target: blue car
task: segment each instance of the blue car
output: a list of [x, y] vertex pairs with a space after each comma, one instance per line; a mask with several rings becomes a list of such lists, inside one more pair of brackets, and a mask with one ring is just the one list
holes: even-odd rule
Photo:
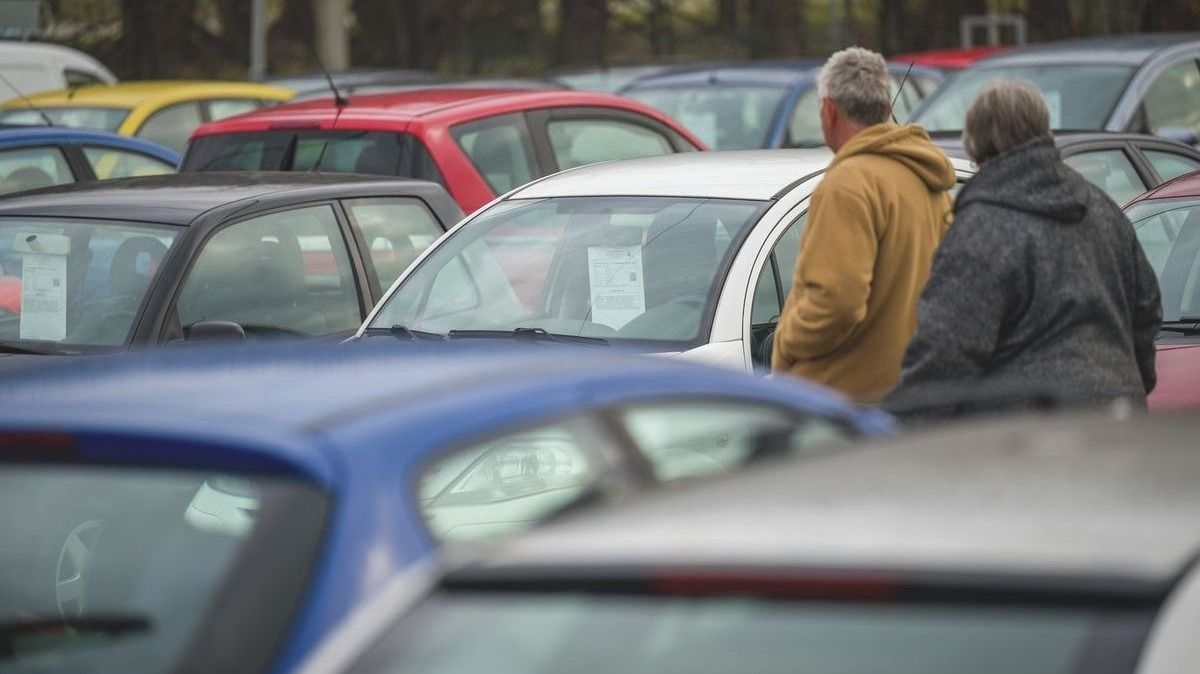
[[182, 662], [193, 672], [286, 672], [296, 668], [340, 621], [441, 545], [467, 546], [511, 534], [585, 504], [620, 499], [664, 482], [725, 472], [762, 456], [893, 432], [892, 419], [879, 412], [858, 410], [830, 393], [795, 382], [764, 379], [674, 361], [540, 343], [516, 350], [466, 344], [430, 350], [416, 344], [230, 349], [179, 347], [130, 356], [77, 360], [0, 382], [0, 670], [14, 664], [48, 672], [109, 671], [164, 672]]
[[174, 173], [180, 158], [178, 152], [154, 143], [104, 132], [58, 127], [0, 126], [0, 195], [49, 186], [116, 178]]
[[[724, 65], [684, 66], [635, 80], [617, 92], [658, 108], [679, 121], [713, 150], [725, 150], [820, 147], [824, 145], [819, 118], [819, 97], [816, 84], [822, 62], [817, 61], [732, 63]], [[893, 82], [893, 93], [899, 92], [894, 106], [896, 119], [904, 121], [920, 101], [939, 86], [943, 77], [938, 71], [901, 64], [889, 64]]]

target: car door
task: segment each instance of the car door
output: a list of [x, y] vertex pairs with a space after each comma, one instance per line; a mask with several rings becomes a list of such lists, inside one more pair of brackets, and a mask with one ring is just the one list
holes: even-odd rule
[[366, 306], [361, 288], [361, 276], [354, 263], [359, 254], [349, 248], [347, 234], [333, 203], [326, 202], [296, 206], [257, 215], [221, 226], [209, 234], [196, 251], [175, 297], [166, 339], [187, 338], [196, 323], [219, 321], [238, 323], [249, 341], [277, 338], [317, 338], [352, 333], [363, 320]]
[[545, 175], [580, 166], [606, 161], [664, 155], [695, 150], [682, 136], [653, 118], [629, 111], [599, 107], [575, 107], [537, 110], [526, 113], [531, 136], [535, 146], [541, 174]]

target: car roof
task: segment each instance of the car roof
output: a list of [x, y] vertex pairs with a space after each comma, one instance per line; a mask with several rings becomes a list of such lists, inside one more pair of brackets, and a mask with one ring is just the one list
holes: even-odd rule
[[350, 96], [349, 103], [339, 109], [331, 96], [316, 98], [265, 108], [234, 117], [205, 124], [198, 129], [195, 136], [232, 131], [247, 131], [331, 121], [337, 116], [339, 127], [376, 122], [394, 123], [418, 118], [431, 119], [444, 118], [448, 120], [470, 117], [478, 113], [485, 114], [493, 108], [517, 102], [528, 108], [568, 106], [603, 106], [642, 110], [648, 109], [635, 101], [611, 95], [565, 89], [539, 90], [516, 88], [434, 86], [406, 90]]
[[683, 153], [594, 164], [556, 174], [521, 188], [508, 197], [515, 199], [578, 196], [664, 196], [764, 200], [770, 200], [799, 179], [825, 169], [833, 155], [827, 149], [800, 149], [796, 150], [759, 150]]
[[45, 188], [9, 196], [0, 201], [0, 216], [63, 217], [100, 217], [187, 226], [204, 213], [223, 206], [264, 199], [285, 194], [297, 201], [356, 196], [355, 191], [377, 191], [383, 194], [403, 194], [432, 199], [446, 199], [444, 189], [432, 182], [389, 177], [339, 173], [273, 172], [201, 172], [88, 182]]
[[[286, 100], [294, 95], [290, 89], [271, 85], [243, 82], [175, 80], [147, 80], [143, 81], [129, 81], [106, 85], [94, 85], [32, 94], [27, 97], [33, 104], [46, 107], [109, 107], [132, 108], [139, 105], [152, 103], [158, 100], [169, 100], [228, 96], [255, 97], [271, 100]], [[19, 107], [26, 104], [19, 100], [6, 103], [6, 107]]]
[[979, 61], [978, 67], [987, 68], [1022, 65], [1039, 65], [1088, 63], [1139, 66], [1163, 50], [1190, 43], [1200, 48], [1200, 33], [1157, 33], [1112, 36], [1044, 43], [1007, 50]]
[[738, 86], [770, 86], [789, 87], [802, 81], [815, 78], [823, 62], [816, 60], [799, 60], [795, 61], [759, 61], [675, 66], [659, 73], [640, 77], [622, 89], [622, 93], [640, 90], [713, 84], [726, 84]]
[[1129, 419], [1068, 415], [967, 424], [909, 435], [856, 448], [832, 450], [806, 459], [768, 465], [719, 480], [662, 493], [630, 506], [582, 516], [531, 534], [484, 563], [484, 571], [673, 568], [779, 568], [1014, 576], [1119, 578], [1155, 584], [1168, 582], [1191, 564], [1200, 548], [1200, 453], [1194, 451], [1200, 416], [1164, 416]]
[[[1168, 146], [1175, 146], [1186, 153], [1195, 154], [1194, 149], [1180, 143], [1158, 136], [1143, 134], [1115, 132], [1094, 131], [1057, 130], [1052, 133], [1056, 146], [1061, 150], [1075, 145], [1110, 142], [1114, 144], [1133, 141]], [[966, 159], [960, 131], [943, 131], [930, 134], [936, 144], [952, 158]]]
[[58, 126], [0, 126], [0, 147], [14, 143], [26, 144], [39, 142], [89, 144], [129, 149], [152, 155], [177, 165], [181, 156], [174, 150], [146, 140], [101, 131]]
[[[801, 397], [814, 409], [842, 415], [852, 409], [833, 394], [793, 383], [756, 380], [736, 371], [593, 348], [580, 358], [580, 348], [548, 343], [520, 348], [488, 341], [424, 345], [389, 340], [375, 343], [200, 347], [168, 347], [124, 356], [67, 359], [16, 372], [0, 380], [0, 433], [21, 430], [86, 432], [92, 429], [142, 436], [218, 435], [232, 445], [266, 446], [268, 453], [302, 462], [315, 453], [314, 443], [341, 453], [395, 451], [362, 445], [364, 428], [403, 428], [415, 435], [406, 443], [418, 447], [437, 434], [456, 433], [473, 425], [509, 426], [523, 414], [537, 416], [540, 410], [578, 407], [583, 399], [600, 401], [616, 387], [628, 397], [661, 386], [671, 378], [691, 396], [718, 390], [730, 396], [751, 386], [767, 400], [796, 402]], [[457, 421], [449, 427], [431, 428], [428, 419], [449, 416]], [[354, 437], [350, 442], [330, 443], [327, 439]]]
[[1126, 210], [1135, 205], [1147, 201], [1165, 199], [1200, 197], [1200, 171], [1181, 176], [1167, 182], [1143, 194], [1126, 205]]

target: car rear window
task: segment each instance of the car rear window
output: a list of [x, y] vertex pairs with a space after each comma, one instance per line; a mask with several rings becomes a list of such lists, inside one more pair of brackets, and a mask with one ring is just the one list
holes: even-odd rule
[[832, 674], [1076, 674], [1127, 674], [1133, 670], [1150, 617], [1145, 611], [1070, 605], [994, 605], [983, 603], [919, 603], [788, 601], [743, 597], [668, 597], [600, 594], [475, 592], [444, 592], [418, 607], [351, 670], [355, 674], [441, 674], [484, 671], [495, 672], [597, 674]]
[[421, 141], [409, 134], [366, 131], [324, 131], [312, 130], [217, 134], [193, 139], [182, 162], [181, 171], [246, 171], [265, 170], [311, 171], [370, 174], [424, 179], [445, 184], [432, 157]]
[[[182, 659], [200, 663], [209, 651], [201, 636], [218, 623], [251, 645], [227, 643], [248, 663], [269, 660], [271, 647], [286, 624], [313, 555], [323, 520], [324, 499], [315, 490], [286, 479], [239, 477], [204, 471], [53, 465], [0, 465], [0, 565], [0, 670], [56, 672], [111, 671], [168, 672]], [[288, 579], [286, 586], [270, 579]]]

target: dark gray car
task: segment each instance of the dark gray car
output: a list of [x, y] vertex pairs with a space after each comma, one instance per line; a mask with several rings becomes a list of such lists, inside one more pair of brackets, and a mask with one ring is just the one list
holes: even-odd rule
[[953, 428], [865, 447], [829, 451], [705, 484], [657, 494], [624, 507], [592, 512], [533, 533], [480, 562], [452, 572], [423, 593], [419, 574], [392, 588], [390, 597], [346, 625], [305, 671], [374, 674], [493, 672], [809, 673], [902, 674], [1185, 674], [1200, 661], [1200, 567], [1200, 452], [1194, 451], [1200, 416], [1123, 420], [1091, 416], [1026, 419]]

